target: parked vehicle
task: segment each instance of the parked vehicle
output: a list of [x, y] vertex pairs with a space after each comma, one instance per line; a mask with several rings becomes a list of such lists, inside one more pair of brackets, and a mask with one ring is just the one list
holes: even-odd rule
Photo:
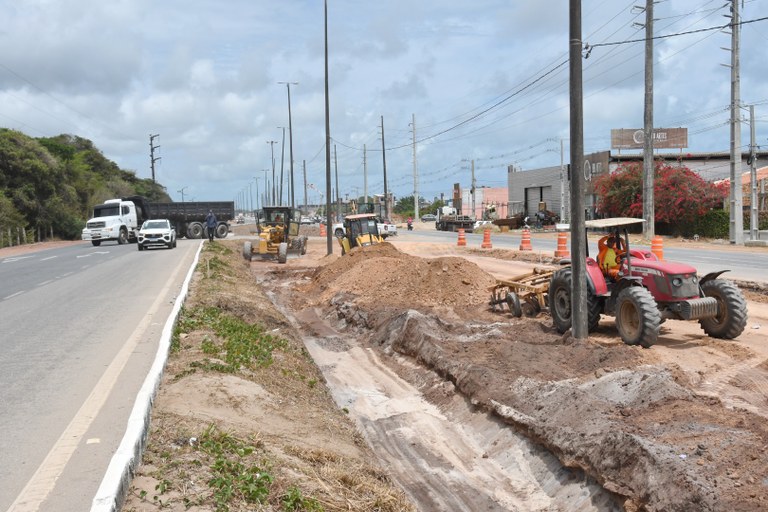
[[[661, 260], [650, 250], [630, 248], [627, 226], [644, 222], [641, 218], [613, 218], [586, 221], [587, 228], [606, 229], [610, 233], [600, 240], [597, 260], [586, 254], [588, 327], [590, 331], [597, 326], [601, 315], [615, 316], [616, 326], [623, 341], [630, 345], [650, 346], [657, 340], [660, 325], [665, 319], [697, 320], [704, 331], [713, 338], [730, 339], [738, 337], [745, 328], [747, 320], [747, 306], [744, 296], [735, 284], [719, 277], [728, 270], [715, 271], [699, 277], [695, 268], [687, 264]], [[554, 325], [558, 332], [564, 333], [571, 328], [572, 317], [571, 296], [572, 271], [569, 265], [552, 274], [548, 292], [548, 302]]]
[[[383, 220], [379, 216], [374, 215], [376, 218], [376, 224], [379, 236], [384, 239], [390, 236], [397, 236], [397, 226], [391, 222]], [[334, 223], [332, 226], [332, 231], [335, 237], [339, 237], [344, 236], [345, 230], [344, 223]]]
[[424, 222], [428, 222], [432, 221], [432, 222], [436, 221], [437, 217], [435, 214], [425, 214], [421, 216], [421, 221]]
[[216, 215], [218, 223], [215, 229], [215, 237], [220, 238], [226, 237], [229, 231], [228, 221], [234, 220], [234, 202], [193, 202], [171, 203], [150, 203], [146, 198], [139, 196], [132, 196], [124, 198], [108, 200], [94, 207], [93, 217], [88, 220], [81, 234], [82, 240], [91, 241], [92, 245], [98, 246], [104, 241], [116, 241], [120, 244], [137, 241], [139, 229], [145, 220], [154, 219], [168, 219], [179, 237], [202, 238], [205, 232], [204, 222], [209, 209]]
[[142, 225], [138, 233], [138, 239], [137, 244], [139, 252], [149, 248], [164, 247], [170, 249], [176, 248], [177, 242], [176, 230], [168, 219], [154, 219], [152, 220], [146, 220]]
[[442, 231], [449, 231], [456, 232], [460, 229], [464, 229], [468, 231], [473, 229], [475, 221], [474, 217], [459, 214], [455, 208], [445, 206], [437, 209], [436, 229]]

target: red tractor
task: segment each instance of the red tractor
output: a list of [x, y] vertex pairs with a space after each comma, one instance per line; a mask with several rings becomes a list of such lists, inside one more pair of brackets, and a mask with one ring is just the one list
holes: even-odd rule
[[[649, 347], [657, 340], [660, 324], [667, 319], [698, 320], [705, 333], [714, 338], [733, 339], [739, 336], [745, 328], [747, 320], [747, 306], [742, 293], [733, 282], [718, 278], [725, 270], [713, 272], [699, 278], [695, 268], [686, 264], [660, 260], [655, 254], [646, 249], [630, 249], [627, 226], [645, 222], [634, 218], [610, 218], [588, 221], [585, 227], [606, 230], [608, 235], [600, 239], [598, 259], [587, 256], [586, 265], [588, 286], [587, 303], [589, 332], [597, 327], [601, 315], [615, 316], [616, 326], [623, 341], [628, 344]], [[559, 333], [565, 333], [571, 326], [571, 266], [557, 270], [551, 278], [548, 293], [548, 303], [555, 327]]]

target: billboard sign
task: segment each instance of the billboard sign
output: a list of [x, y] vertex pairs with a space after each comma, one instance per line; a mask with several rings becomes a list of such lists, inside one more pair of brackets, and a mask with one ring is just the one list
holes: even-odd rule
[[[687, 128], [655, 128], [653, 131], [653, 145], [654, 149], [684, 148], [688, 147], [688, 135]], [[641, 129], [611, 129], [611, 149], [643, 149], [644, 143], [644, 131]]]

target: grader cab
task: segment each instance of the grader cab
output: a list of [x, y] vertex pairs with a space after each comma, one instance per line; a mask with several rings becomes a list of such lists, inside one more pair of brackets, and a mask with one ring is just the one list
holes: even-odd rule
[[343, 223], [344, 231], [342, 235], [336, 235], [342, 250], [342, 255], [347, 254], [352, 248], [371, 245], [382, 243], [383, 239], [378, 232], [378, 223], [376, 215], [372, 214], [358, 214], [346, 216]]
[[258, 256], [264, 259], [276, 259], [280, 263], [286, 263], [289, 251], [302, 255], [306, 253], [307, 236], [299, 236], [301, 214], [299, 210], [278, 206], [276, 207], [267, 207], [257, 212], [257, 232], [259, 237], [257, 242], [245, 241], [243, 248], [243, 255], [246, 260], [251, 261]]

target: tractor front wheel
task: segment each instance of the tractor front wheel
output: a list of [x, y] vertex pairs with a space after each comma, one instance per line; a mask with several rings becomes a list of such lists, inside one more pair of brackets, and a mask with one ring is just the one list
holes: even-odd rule
[[737, 337], [744, 331], [747, 321], [747, 306], [744, 296], [736, 285], [729, 281], [721, 279], [714, 279], [703, 283], [701, 287], [705, 297], [714, 297], [717, 301], [717, 316], [710, 318], [705, 318], [698, 320], [702, 328], [710, 337], [724, 339], [732, 339]]
[[660, 325], [660, 313], [653, 297], [648, 290], [640, 286], [630, 286], [619, 293], [616, 305], [616, 325], [622, 340], [629, 345], [640, 345], [646, 348], [650, 347], [657, 339]]

